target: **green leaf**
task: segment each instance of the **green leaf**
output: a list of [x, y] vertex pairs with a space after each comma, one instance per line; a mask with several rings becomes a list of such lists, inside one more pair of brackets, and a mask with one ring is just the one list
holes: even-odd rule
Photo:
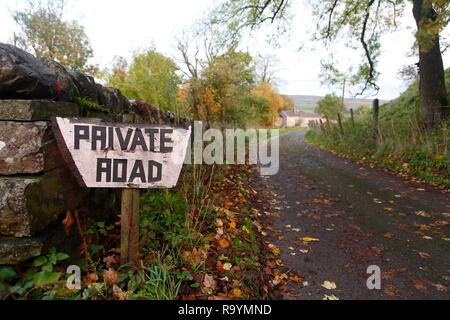
[[33, 278], [34, 284], [38, 286], [40, 286], [49, 284], [57, 282], [61, 274], [60, 272], [53, 272], [41, 271], [43, 272], [36, 273]]
[[33, 266], [36, 267], [42, 266], [43, 265], [47, 263], [48, 261], [47, 257], [45, 256], [41, 256], [37, 258], [33, 261]]
[[62, 253], [58, 253], [56, 257], [58, 261], [64, 260], [69, 258], [70, 256], [68, 254]]
[[53, 271], [53, 265], [50, 263], [43, 265], [41, 269], [42, 271], [51, 272]]
[[192, 286], [190, 287], [195, 288], [197, 288], [201, 285], [199, 283], [195, 283], [190, 285]]
[[1, 268], [0, 269], [0, 281], [9, 281], [17, 277], [17, 274], [12, 267], [3, 267]]
[[55, 294], [51, 293], [46, 293], [42, 298], [42, 300], [54, 300]]

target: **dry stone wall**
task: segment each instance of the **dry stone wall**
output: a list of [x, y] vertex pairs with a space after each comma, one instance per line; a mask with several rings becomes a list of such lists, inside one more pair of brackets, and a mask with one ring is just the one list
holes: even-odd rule
[[[18, 264], [43, 253], [49, 248], [54, 247], [69, 253], [79, 249], [80, 241], [75, 231], [66, 235], [60, 222], [66, 211], [76, 209], [87, 215], [108, 217], [118, 213], [118, 194], [116, 190], [84, 189], [79, 186], [64, 162], [57, 147], [51, 128], [51, 117], [68, 117], [89, 116], [116, 122], [141, 122], [178, 124], [186, 126], [191, 124], [189, 119], [177, 117], [172, 113], [159, 110], [144, 102], [127, 100], [118, 89], [105, 87], [95, 82], [93, 78], [75, 71], [68, 71], [59, 63], [46, 59], [40, 60], [22, 50], [10, 45], [0, 43], [0, 265]], [[75, 102], [77, 97], [82, 97], [90, 103], [97, 105], [102, 109], [87, 110]]]

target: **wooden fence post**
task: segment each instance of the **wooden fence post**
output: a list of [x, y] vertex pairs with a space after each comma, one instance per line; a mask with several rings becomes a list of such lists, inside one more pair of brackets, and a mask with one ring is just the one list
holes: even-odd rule
[[139, 189], [122, 189], [121, 210], [121, 264], [131, 263], [134, 267], [139, 267], [139, 213], [140, 191]]
[[350, 109], [351, 117], [351, 122], [353, 129], [355, 126], [354, 117], [354, 113], [353, 108]]
[[378, 122], [379, 114], [379, 100], [377, 99], [376, 98], [373, 102], [373, 115], [372, 128], [373, 136], [375, 139], [378, 138], [379, 134], [379, 120]]
[[341, 114], [339, 113], [337, 113], [338, 122], [339, 126], [339, 129], [342, 136], [344, 133], [342, 121]]

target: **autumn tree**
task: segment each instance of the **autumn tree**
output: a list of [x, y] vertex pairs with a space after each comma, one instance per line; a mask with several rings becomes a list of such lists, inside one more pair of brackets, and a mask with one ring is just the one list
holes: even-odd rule
[[[359, 86], [359, 94], [371, 90], [378, 93], [379, 87], [377, 83], [379, 74], [378, 65], [381, 48], [381, 43], [380, 39], [383, 34], [396, 29], [398, 20], [404, 13], [407, 0], [317, 0], [312, 2], [313, 12], [317, 25], [313, 40], [323, 41], [328, 45], [346, 36], [346, 46], [361, 49], [362, 58], [348, 81], [355, 86]], [[414, 17], [417, 25], [417, 31], [416, 35], [419, 51], [420, 85], [420, 98], [422, 113], [422, 120], [424, 127], [431, 128], [448, 118], [450, 114], [444, 78], [444, 70], [440, 45], [440, 39], [441, 31], [448, 25], [450, 4], [447, 0], [412, 0]], [[217, 23], [221, 23], [227, 26], [231, 34], [239, 34], [242, 30], [255, 29], [267, 23], [278, 25], [277, 30], [283, 32], [287, 21], [291, 0], [227, 0], [213, 13], [211, 21]], [[339, 72], [333, 60], [323, 62], [325, 67], [330, 67], [334, 71]]]
[[177, 44], [179, 70], [183, 73], [185, 80], [185, 84], [180, 92], [180, 96], [184, 98], [183, 104], [188, 104], [195, 120], [204, 120], [208, 125], [212, 122], [214, 117], [211, 111], [218, 108], [217, 101], [211, 106], [211, 99], [217, 91], [206, 78], [205, 75], [208, 69], [211, 76], [211, 72], [219, 56], [225, 57], [226, 53], [234, 52], [238, 43], [218, 30], [215, 25], [208, 23], [201, 19], [195, 23], [176, 38]]
[[21, 11], [14, 11], [13, 16], [14, 20], [20, 28], [20, 33], [15, 35], [13, 40], [14, 44], [26, 50], [31, 51], [39, 58], [48, 58], [59, 62], [70, 69], [95, 74], [99, 69], [87, 62], [93, 55], [93, 51], [88, 38], [83, 27], [75, 20], [69, 21], [64, 19], [64, 13], [66, 2], [65, 0], [27, 0], [27, 7]]
[[264, 97], [268, 103], [268, 107], [264, 115], [264, 120], [263, 124], [269, 126], [273, 125], [278, 117], [280, 111], [285, 108], [285, 100], [282, 95], [280, 95], [270, 82], [265, 81], [261, 81], [253, 90], [253, 94], [255, 95]]
[[296, 104], [295, 102], [290, 96], [286, 95], [281, 95], [284, 101], [283, 106], [283, 110], [290, 111], [296, 111]]
[[[242, 100], [246, 95], [250, 94], [254, 81], [254, 70], [253, 59], [248, 53], [237, 51], [230, 51], [213, 59], [202, 72], [202, 80], [204, 85], [214, 96], [214, 101], [220, 105], [220, 109], [215, 115], [215, 120], [224, 124], [235, 125], [242, 125], [245, 121], [247, 111], [243, 105]], [[208, 113], [212, 117], [212, 110]]]
[[[263, 125], [270, 125], [273, 121], [273, 114], [271, 110], [275, 107], [277, 116], [280, 103], [284, 106], [284, 100], [275, 91], [270, 83], [274, 81], [275, 65], [275, 58], [271, 56], [258, 56], [254, 58], [247, 53], [237, 50], [239, 40], [230, 36], [228, 32], [224, 34], [216, 24], [212, 24], [207, 21], [200, 21], [192, 27], [192, 29], [177, 38], [177, 47], [179, 54], [180, 69], [184, 74], [186, 80], [179, 93], [179, 103], [190, 105], [194, 119], [204, 120], [209, 125], [234, 126]], [[259, 83], [267, 83], [268, 90], [263, 90]], [[280, 99], [276, 100], [275, 95]], [[273, 92], [273, 96], [269, 97]]]
[[181, 79], [177, 72], [178, 68], [174, 61], [158, 52], [154, 49], [150, 49], [146, 51], [136, 53], [130, 65], [122, 58], [116, 58], [111, 73], [108, 78], [108, 84], [121, 90], [127, 97], [144, 101], [152, 104], [161, 109], [173, 111], [179, 113], [177, 109], [177, 94], [181, 83]]
[[336, 96], [333, 92], [333, 94], [328, 94], [322, 99], [318, 101], [318, 105], [315, 111], [315, 112], [323, 115], [327, 117], [331, 120], [337, 120], [338, 116], [338, 114], [342, 114], [345, 110], [344, 106], [342, 105], [342, 101], [340, 97]]

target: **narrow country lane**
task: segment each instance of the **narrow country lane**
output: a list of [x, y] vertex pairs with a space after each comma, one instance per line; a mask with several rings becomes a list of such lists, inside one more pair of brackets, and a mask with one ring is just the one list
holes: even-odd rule
[[[322, 299], [326, 296], [341, 299], [449, 299], [450, 256], [449, 227], [450, 203], [448, 195], [434, 190], [426, 186], [408, 183], [379, 169], [364, 168], [354, 163], [318, 149], [304, 142], [304, 130], [283, 134], [280, 138], [280, 172], [274, 176], [257, 178], [257, 191], [264, 196], [263, 203], [268, 204], [263, 208], [270, 231], [266, 238], [267, 242], [275, 244], [281, 251], [280, 257], [283, 261], [285, 270], [294, 272], [302, 278], [298, 283], [290, 281], [288, 285], [296, 299]], [[381, 270], [381, 290], [368, 290], [366, 283], [368, 278], [367, 267], [377, 265]], [[335, 290], [322, 286], [325, 280], [336, 284]]]

